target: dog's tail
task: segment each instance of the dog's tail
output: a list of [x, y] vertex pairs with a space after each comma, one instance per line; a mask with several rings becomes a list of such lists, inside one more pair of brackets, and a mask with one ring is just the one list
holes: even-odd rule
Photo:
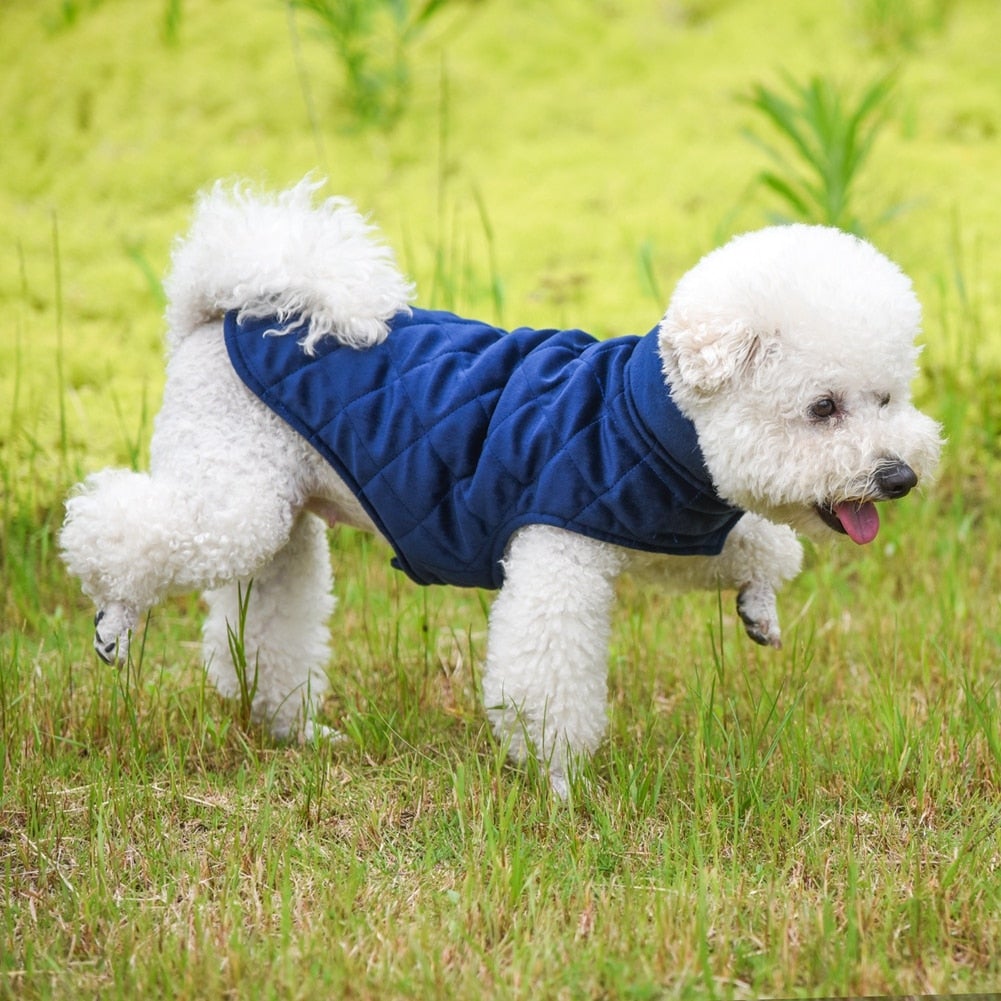
[[315, 205], [313, 195], [323, 182], [308, 177], [295, 186], [274, 196], [254, 193], [246, 184], [216, 185], [199, 197], [191, 230], [174, 248], [171, 272], [165, 284], [168, 299], [167, 316], [170, 340], [174, 344], [200, 325], [236, 308], [244, 318], [274, 316], [282, 320], [298, 314], [309, 324], [303, 347], [310, 354], [319, 340], [328, 335], [354, 347], [365, 347], [385, 339], [388, 320], [410, 303], [414, 289], [397, 268], [391, 251], [379, 240], [375, 231], [348, 200], [334, 197]]

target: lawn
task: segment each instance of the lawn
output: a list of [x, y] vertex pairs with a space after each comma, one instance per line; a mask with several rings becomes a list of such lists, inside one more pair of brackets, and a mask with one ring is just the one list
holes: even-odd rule
[[[996, 492], [1001, 469], [1001, 241], [1001, 61], [985, 41], [1001, 35], [1001, 8], [991, 0], [551, 0], [360, 1], [372, 32], [319, 16], [326, 4], [254, 0], [0, 0], [0, 519], [0, 998], [415, 998], [746, 997], [988, 992], [1001, 989], [1001, 531]], [[337, 745], [277, 746], [202, 680], [198, 596], [176, 596], [149, 615], [128, 668], [115, 672], [92, 655], [90, 607], [60, 566], [56, 539], [66, 492], [86, 473], [109, 464], [143, 467], [162, 386], [162, 276], [197, 191], [221, 176], [285, 185], [313, 170], [373, 216], [427, 303], [503, 324], [580, 325], [602, 336], [651, 329], [681, 273], [724, 238], [784, 214], [810, 218], [833, 205], [912, 276], [926, 315], [917, 399], [949, 436], [938, 480], [889, 509], [873, 545], [808, 547], [805, 572], [780, 595], [785, 648], [766, 652], [746, 640], [728, 595], [661, 596], [624, 582], [612, 640], [610, 736], [567, 804], [553, 799], [538, 774], [506, 765], [478, 704], [489, 594], [417, 588], [389, 567], [387, 549], [347, 530], [331, 535], [339, 601], [324, 718], [348, 736]], [[871, 141], [854, 173], [815, 174], [760, 97], [775, 94], [794, 110], [790, 128], [845, 121], [877, 82], [886, 81], [857, 138]]]

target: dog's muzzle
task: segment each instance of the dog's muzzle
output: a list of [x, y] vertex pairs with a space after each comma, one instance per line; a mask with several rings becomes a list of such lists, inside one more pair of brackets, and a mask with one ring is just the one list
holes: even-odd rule
[[834, 531], [847, 535], [858, 544], [867, 544], [875, 538], [879, 529], [879, 517], [873, 501], [895, 500], [906, 496], [917, 484], [918, 478], [915, 472], [905, 461], [893, 459], [885, 461], [878, 466], [870, 478], [866, 495], [816, 506], [816, 511], [825, 524]]

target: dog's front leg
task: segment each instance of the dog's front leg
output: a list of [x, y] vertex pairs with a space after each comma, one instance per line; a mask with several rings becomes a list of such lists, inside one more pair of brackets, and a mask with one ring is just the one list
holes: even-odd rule
[[746, 633], [754, 642], [778, 649], [782, 646], [775, 588], [767, 581], [752, 581], [737, 592], [737, 611], [744, 625]]
[[737, 610], [747, 633], [756, 643], [781, 648], [781, 634], [777, 610], [776, 593], [782, 583], [798, 575], [802, 560], [802, 547], [791, 529], [783, 525], [778, 525], [749, 512], [740, 520], [731, 533], [717, 561], [717, 577], [719, 586], [737, 588]]
[[606, 730], [607, 656], [615, 581], [625, 561], [618, 549], [554, 527], [535, 525], [514, 534], [504, 560], [505, 582], [491, 610], [483, 692], [486, 709], [499, 739], [508, 745], [510, 757], [520, 762], [533, 750], [547, 769], [553, 790], [565, 798], [575, 759], [592, 754]]

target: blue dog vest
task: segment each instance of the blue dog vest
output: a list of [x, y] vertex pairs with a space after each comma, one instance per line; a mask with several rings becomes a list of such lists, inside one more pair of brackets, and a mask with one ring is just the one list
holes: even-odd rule
[[416, 309], [395, 315], [385, 342], [359, 350], [326, 338], [309, 357], [296, 337], [302, 320], [240, 319], [235, 311], [224, 317], [225, 340], [233, 366], [247, 387], [309, 442], [334, 467], [395, 550], [394, 564], [418, 583], [499, 588], [503, 580], [502, 558], [511, 533], [525, 524], [547, 524], [629, 548], [674, 555], [715, 555], [742, 513], [715, 495], [693, 427], [672, 401], [661, 368], [656, 333], [599, 341], [580, 330], [503, 330], [445, 312]]

